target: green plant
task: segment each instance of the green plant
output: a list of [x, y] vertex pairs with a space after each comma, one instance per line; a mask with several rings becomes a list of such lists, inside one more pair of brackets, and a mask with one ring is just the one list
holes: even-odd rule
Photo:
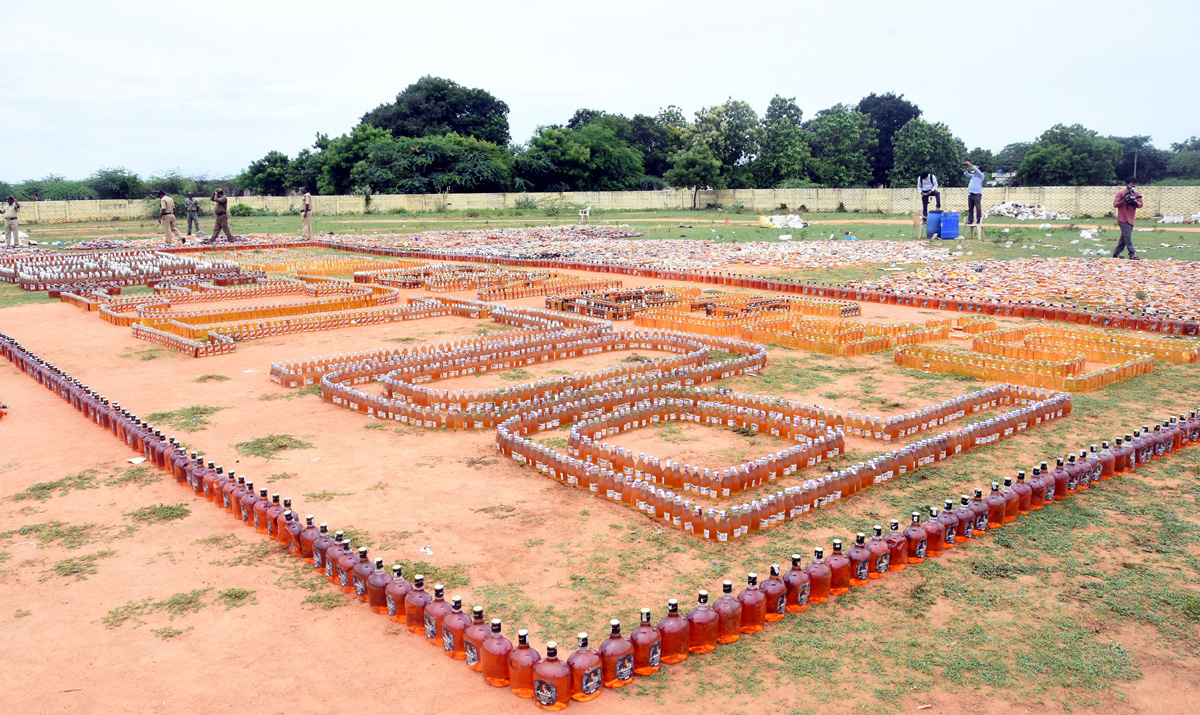
[[846, 213], [848, 212], [843, 202], [839, 201], [839, 203], [835, 211], [837, 213]]
[[247, 204], [237, 203], [228, 208], [228, 212], [231, 216], [238, 217], [249, 217], [255, 215], [255, 210]]
[[36, 483], [25, 490], [12, 496], [13, 501], [21, 501], [33, 499], [44, 502], [55, 495], [64, 496], [73, 490], [89, 489], [98, 488], [95, 477], [98, 473], [94, 470], [88, 470], [53, 481]]
[[127, 514], [133, 521], [152, 524], [184, 518], [190, 515], [191, 511], [189, 507], [183, 504], [173, 505], [158, 504], [142, 507]]
[[206, 374], [198, 377], [193, 381], [198, 383], [217, 382], [229, 381], [231, 378], [227, 376], [218, 374]]
[[539, 204], [538, 200], [523, 194], [516, 199], [513, 205], [515, 209], [526, 211], [536, 210]]
[[228, 610], [246, 605], [252, 605], [258, 602], [254, 596], [255, 590], [234, 587], [219, 592], [215, 602], [223, 606]]
[[311, 443], [301, 440], [291, 435], [284, 435], [270, 434], [268, 436], [236, 444], [234, 449], [243, 456], [257, 456], [266, 459], [270, 459], [280, 452], [292, 449], [309, 449], [313, 447]]
[[736, 201], [731, 204], [731, 209], [737, 214], [742, 214], [746, 212], [746, 207], [744, 203], [740, 201]]
[[172, 411], [156, 412], [147, 415], [146, 420], [152, 423], [164, 423], [178, 431], [193, 432], [200, 431], [209, 426], [208, 417], [228, 407], [202, 406], [192, 406]]
[[115, 551], [111, 549], [105, 549], [94, 553], [82, 556], [65, 559], [56, 563], [50, 571], [61, 577], [75, 576], [76, 580], [85, 580], [88, 575], [95, 575], [98, 571], [96, 561], [116, 555]]

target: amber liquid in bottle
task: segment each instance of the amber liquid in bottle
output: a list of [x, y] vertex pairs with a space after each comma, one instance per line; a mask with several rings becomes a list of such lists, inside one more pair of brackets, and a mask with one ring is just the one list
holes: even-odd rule
[[758, 585], [756, 573], [749, 573], [747, 579], [747, 587], [740, 592], [736, 600], [740, 608], [740, 621], [739, 628], [741, 633], [751, 634], [760, 632], [763, 628], [766, 619], [767, 609], [767, 598]]
[[975, 520], [976, 516], [970, 508], [970, 498], [966, 495], [960, 495], [960, 506], [953, 511], [954, 515], [958, 520], [958, 527], [955, 536], [956, 542], [961, 543], [966, 542], [973, 538]]
[[[981, 488], [974, 489], [974, 497], [970, 504], [970, 509], [975, 515], [975, 521], [973, 529], [975, 535], [987, 533], [989, 520], [988, 518], [990, 510], [983, 498]], [[1047, 501], [1051, 497], [1050, 490], [1052, 486], [1047, 490]], [[1051, 486], [1054, 480], [1050, 480]]]
[[660, 635], [661, 663], [674, 664], [685, 661], [690, 653], [690, 621], [679, 614], [677, 599], [669, 599], [667, 615], [658, 624], [657, 629]]
[[481, 645], [480, 651], [482, 670], [485, 682], [489, 685], [496, 687], [508, 687], [510, 683], [510, 676], [508, 668], [508, 657], [512, 647], [511, 642], [501, 634], [501, 619], [491, 619], [490, 632]]
[[602, 670], [600, 654], [588, 646], [588, 633], [578, 633], [578, 648], [568, 659], [567, 663], [571, 673], [571, 698], [578, 701], [589, 701], [599, 696], [602, 682]]
[[690, 611], [687, 618], [689, 625], [689, 652], [694, 653], [708, 653], [715, 649], [717, 641], [719, 618], [716, 612], [708, 603], [708, 593], [705, 589], [699, 592], [697, 606]]
[[941, 555], [944, 549], [944, 542], [945, 526], [938, 520], [939, 510], [935, 507], [931, 507], [929, 518], [923, 525], [927, 534], [926, 555], [927, 558], [936, 557]]
[[489, 625], [483, 620], [483, 607], [475, 606], [472, 610], [472, 620], [471, 624], [464, 633], [464, 645], [465, 663], [473, 671], [482, 672], [481, 651], [483, 642], [490, 633]]
[[303, 528], [298, 522], [296, 514], [289, 509], [283, 513], [285, 522], [280, 531], [281, 535], [281, 541], [285, 546], [288, 553], [294, 556], [300, 556], [300, 551], [299, 536]]
[[1004, 482], [1004, 486], [1000, 492], [1001, 496], [1005, 498], [1005, 506], [1004, 523], [1009, 523], [1016, 520], [1019, 514], [1019, 495], [1013, 488], [1013, 481], [1011, 477], [1005, 477]]
[[879, 525], [873, 525], [873, 539], [866, 543], [865, 547], [869, 553], [868, 562], [869, 567], [868, 574], [868, 579], [879, 579], [885, 577], [890, 567], [890, 550], [883, 536], [883, 528]]
[[423, 617], [425, 638], [431, 644], [443, 647], [442, 627], [445, 616], [451, 611], [451, 605], [444, 600], [444, 585], [435, 583], [433, 600], [425, 606]]
[[406, 623], [405, 599], [412, 590], [412, 586], [403, 576], [402, 564], [393, 564], [391, 578], [384, 591], [385, 605], [385, 612], [394, 622]]
[[943, 550], [953, 549], [957, 538], [959, 522], [958, 517], [954, 515], [953, 510], [954, 506], [952, 501], [948, 499], [944, 501], [944, 507], [941, 513], [936, 516], [936, 520], [943, 526], [942, 537], [942, 544]]
[[610, 621], [610, 636], [601, 645], [599, 649], [602, 671], [602, 682], [605, 687], [612, 688], [621, 688], [631, 683], [635, 672], [635, 661], [634, 646], [630, 638], [624, 637], [621, 633], [620, 620], [614, 619]]
[[359, 547], [357, 551], [344, 554], [338, 561], [339, 584], [342, 586], [343, 592], [356, 595], [360, 600], [366, 600], [365, 580], [369, 575], [370, 565], [367, 559], [367, 547]]
[[315, 543], [322, 533], [314, 524], [314, 515], [308, 514], [306, 517], [306, 523], [304, 528], [298, 535], [298, 543], [300, 555], [306, 562], [311, 564], [314, 562], [313, 549]]
[[321, 523], [319, 529], [319, 535], [313, 544], [313, 565], [314, 569], [323, 573], [325, 565], [325, 557], [329, 548], [335, 543], [334, 539], [329, 536], [327, 523]]
[[850, 588], [851, 568], [849, 560], [842, 550], [842, 543], [841, 539], [834, 539], [833, 544], [833, 552], [826, 562], [831, 574], [829, 595], [840, 595], [848, 592]]
[[927, 556], [928, 535], [920, 520], [920, 512], [911, 512], [912, 522], [904, 531], [904, 536], [907, 541], [907, 564], [921, 564]]
[[534, 679], [533, 684], [535, 701], [540, 708], [547, 710], [561, 710], [568, 706], [572, 693], [572, 676], [570, 667], [557, 658], [557, 643], [551, 640], [547, 645], [546, 657], [535, 664], [533, 671]]
[[349, 547], [349, 543], [345, 541], [343, 532], [339, 531], [335, 533], [334, 542], [326, 551], [324, 561], [325, 566], [324, 569], [327, 580], [333, 584], [338, 584], [337, 568], [336, 566], [337, 562]]
[[734, 642], [740, 638], [742, 617], [742, 606], [732, 593], [732, 582], [726, 579], [723, 583], [723, 594], [716, 602], [713, 607], [718, 616], [718, 626], [717, 641], [720, 645]]
[[808, 608], [810, 596], [810, 580], [808, 574], [801, 566], [802, 557], [798, 554], [792, 554], [791, 558], [792, 568], [784, 575], [783, 580], [787, 590], [787, 611], [792, 612], [802, 612]]
[[374, 561], [373, 570], [366, 583], [367, 601], [372, 612], [383, 615], [389, 615], [389, 608], [387, 598], [387, 589], [393, 578], [385, 571], [382, 558], [376, 557]]
[[405, 596], [405, 621], [407, 630], [411, 633], [419, 635], [425, 635], [424, 612], [425, 606], [433, 599], [424, 589], [424, 576], [419, 574], [414, 577], [412, 590]]
[[849, 586], [854, 587], [865, 585], [870, 577], [872, 555], [866, 546], [865, 534], [859, 531], [856, 535], [855, 545], [851, 547], [846, 556], [849, 561]]
[[770, 566], [770, 577], [758, 587], [764, 598], [764, 621], [773, 622], [781, 620], [787, 614], [787, 587], [780, 575], [780, 568], [776, 563]]
[[[662, 660], [662, 636], [659, 630], [651, 624], [651, 611], [648, 607], [640, 610], [640, 622], [638, 627], [631, 633], [630, 638], [633, 646], [634, 662], [634, 672], [639, 675], [652, 675], [660, 671]], [[688, 654], [684, 648], [684, 657]]]
[[890, 531], [885, 540], [889, 552], [888, 571], [903, 571], [907, 566], [908, 560], [908, 541], [904, 534], [899, 528], [899, 520], [893, 518], [890, 523]]
[[454, 596], [451, 600], [451, 610], [445, 617], [442, 624], [442, 644], [447, 656], [457, 660], [465, 660], [464, 633], [472, 624], [472, 618], [462, 611], [462, 600], [460, 596]]
[[[519, 697], [530, 699], [535, 698], [534, 673], [535, 667], [541, 660], [541, 656], [536, 650], [529, 646], [527, 629], [522, 629], [517, 632], [518, 638], [517, 645], [509, 652], [509, 672], [512, 691]], [[447, 616], [447, 629], [451, 617]]]
[[1007, 506], [1007, 501], [1000, 492], [1000, 486], [998, 482], [992, 482], [991, 486], [992, 490], [986, 501], [988, 508], [988, 526], [989, 530], [1002, 527], [1004, 523]]
[[814, 551], [814, 560], [806, 567], [805, 572], [809, 576], [810, 586], [809, 604], [824, 603], [830, 595], [831, 583], [831, 570], [824, 560], [824, 549], [818, 546]]

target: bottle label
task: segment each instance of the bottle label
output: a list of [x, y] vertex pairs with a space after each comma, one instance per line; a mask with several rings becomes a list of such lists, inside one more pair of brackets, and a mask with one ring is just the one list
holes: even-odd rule
[[651, 646], [649, 654], [649, 665], [655, 667], [659, 666], [661, 663], [661, 642], [656, 642]]
[[349, 578], [347, 572], [339, 566], [338, 573], [339, 584], [344, 588], [349, 584]]
[[223, 492], [223, 504], [226, 509], [228, 509], [230, 505], [230, 498], [228, 492]]
[[443, 628], [443, 643], [445, 651], [449, 652], [453, 652], [455, 648], [455, 640], [453, 632], [452, 632], [447, 629]]
[[366, 585], [364, 580], [358, 576], [354, 576], [353, 581], [354, 589], [356, 594], [361, 597], [366, 593]]
[[[269, 536], [273, 536], [275, 533], [275, 519], [268, 519], [267, 528], [267, 532]], [[320, 566], [319, 562], [315, 562], [318, 569]]]
[[722, 532], [718, 531], [717, 538], [718, 542], [724, 542], [728, 541], [728, 532]]
[[634, 666], [634, 661], [633, 654], [629, 653], [619, 658], [616, 665], [616, 678], [620, 681], [628, 681], [632, 679]]
[[915, 553], [916, 557], [920, 558], [924, 558], [926, 556], [927, 548], [927, 539], [921, 539], [918, 543]]
[[1055, 487], [1052, 479], [1047, 485], [1045, 491], [1044, 501], [1048, 502], [1053, 500], [1055, 495]]
[[243, 503], [240, 508], [242, 521], [245, 522], [249, 516], [246, 505]]
[[[974, 532], [986, 532], [988, 523], [986, 514], [979, 514], [976, 519], [974, 527]], [[1052, 497], [1052, 488], [1048, 488], [1047, 493]]]
[[547, 706], [554, 705], [558, 699], [558, 695], [556, 686], [546, 681], [539, 679], [535, 679], [534, 686], [535, 698], [540, 705]]
[[865, 559], [857, 563], [855, 571], [856, 571], [855, 576], [858, 580], [865, 580], [868, 578], [869, 566], [869, 561]]
[[424, 617], [424, 625], [426, 637], [429, 639], [434, 639], [437, 635], [437, 625], [435, 619], [430, 615], [426, 614]]
[[957, 531], [957, 524], [952, 526], [947, 526], [945, 530], [944, 537], [944, 543], [949, 544], [953, 544], [955, 540]]
[[479, 663], [479, 654], [476, 646], [469, 642], [464, 642], [464, 651], [466, 656], [465, 661], [468, 666], [472, 666]]
[[797, 590], [796, 599], [797, 605], [803, 606], [809, 603], [811, 583], [806, 582]]
[[1069, 476], [1068, 483], [1068, 491], [1076, 489], [1078, 485], [1078, 479], [1077, 475]]
[[886, 573], [890, 565], [890, 552], [885, 552], [877, 557], [875, 563], [875, 571], [878, 573]]
[[257, 529], [260, 528], [260, 512], [256, 509], [253, 514], [254, 527]]
[[589, 695], [597, 692], [601, 685], [601, 668], [597, 666], [586, 671], [583, 675], [581, 681], [581, 689], [583, 694]]
[[334, 565], [332, 560], [327, 559], [325, 565], [326, 577], [332, 577], [334, 573]]
[[[312, 551], [314, 570], [321, 570], [323, 566], [321, 552], [315, 549]], [[270, 522], [268, 522], [268, 529], [270, 526]]]
[[386, 597], [387, 613], [389, 617], [393, 617], [397, 614], [395, 599], [391, 594], [387, 594]]

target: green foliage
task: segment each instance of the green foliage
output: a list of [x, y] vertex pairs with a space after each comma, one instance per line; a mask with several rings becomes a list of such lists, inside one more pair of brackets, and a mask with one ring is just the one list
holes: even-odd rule
[[313, 447], [311, 443], [301, 440], [291, 435], [284, 435], [270, 434], [268, 436], [236, 444], [234, 449], [243, 456], [257, 456], [266, 459], [270, 459], [280, 452], [292, 449], [309, 449]]
[[913, 119], [898, 131], [894, 138], [894, 165], [889, 175], [892, 186], [915, 186], [919, 175], [926, 170], [936, 174], [942, 186], [963, 186], [966, 182], [963, 173], [963, 163], [966, 153], [966, 148], [962, 141], [952, 135], [948, 127], [941, 123], [932, 124], [920, 119]]
[[611, 123], [597, 121], [585, 124], [577, 129], [549, 127], [542, 127], [531, 140], [527, 150], [518, 154], [514, 161], [514, 170], [529, 186], [541, 191], [565, 191], [572, 190], [589, 191], [632, 190], [645, 172], [640, 153], [618, 136]]
[[1012, 173], [1017, 171], [1029, 150], [1033, 144], [1029, 142], [1015, 142], [1007, 145], [999, 152], [994, 156], [993, 171], [1002, 171], [1008, 173]]
[[1120, 144], [1078, 124], [1067, 126], [1058, 124], [1045, 132], [1031, 147], [1021, 163], [1018, 172], [1022, 184], [1048, 186], [1107, 185], [1116, 177], [1115, 170], [1122, 154], [1122, 148]]
[[[690, 148], [707, 147], [720, 163], [719, 172], [721, 183], [731, 188], [747, 188], [753, 183], [749, 173], [750, 163], [760, 151], [764, 135], [764, 130], [755, 111], [748, 103], [730, 98], [721, 105], [703, 108], [696, 112], [695, 123], [684, 132], [684, 141]], [[691, 183], [682, 184], [664, 176], [673, 185], [696, 185]]]
[[[147, 191], [138, 175], [119, 166], [118, 168], [102, 168], [95, 172], [88, 180], [98, 199], [131, 199], [144, 197]], [[171, 187], [158, 187], [172, 194]]]
[[279, 196], [285, 195], [290, 186], [290, 165], [289, 157], [284, 153], [274, 150], [269, 152], [261, 159], [254, 161], [235, 180], [240, 189], [248, 189], [253, 193], [258, 195]]
[[227, 376], [219, 374], [204, 374], [195, 379], [194, 382], [200, 383], [217, 382], [229, 381], [231, 378]]
[[255, 590], [234, 587], [219, 592], [214, 602], [219, 605], [223, 605], [226, 611], [236, 608], [257, 603], [255, 596]]
[[857, 111], [870, 116], [872, 124], [878, 133], [878, 144], [870, 153], [870, 163], [872, 174], [872, 184], [883, 185], [887, 183], [894, 163], [893, 139], [895, 134], [911, 120], [919, 117], [922, 113], [918, 106], [904, 98], [903, 94], [897, 95], [891, 91], [881, 95], [871, 94], [861, 100], [857, 107]]
[[426, 75], [399, 92], [394, 103], [382, 104], [364, 115], [361, 119], [362, 123], [390, 131], [394, 137], [424, 137], [453, 133], [502, 146], [509, 144], [508, 106], [483, 89], [469, 89], [447, 79]]
[[996, 168], [996, 158], [991, 151], [980, 147], [976, 147], [966, 153], [966, 160], [970, 161], [986, 173], [994, 172]]
[[210, 424], [207, 418], [211, 415], [228, 408], [224, 407], [202, 406], [191, 406], [172, 411], [155, 412], [147, 415], [146, 420], [152, 424], [162, 423], [178, 431], [194, 432], [206, 429]]
[[1171, 178], [1192, 180], [1200, 179], [1200, 150], [1188, 150], [1176, 152], [1172, 154], [1169, 161], [1167, 173]]
[[91, 489], [99, 487], [96, 481], [97, 470], [86, 470], [85, 471], [56, 480], [45, 482], [38, 482], [24, 490], [13, 495], [12, 500], [17, 501], [22, 501], [35, 499], [43, 503], [55, 495], [64, 496], [73, 490]]
[[872, 180], [873, 176], [870, 164], [870, 157], [878, 143], [878, 132], [869, 116], [844, 105], [837, 105], [821, 112], [806, 124], [813, 158], [808, 162], [810, 178], [823, 185], [843, 187], [864, 186]]
[[87, 575], [93, 575], [98, 572], [97, 561], [114, 556], [116, 552], [111, 549], [106, 549], [82, 556], [69, 558], [58, 562], [48, 571], [62, 577], [74, 576], [76, 580], [86, 580]]
[[383, 138], [370, 143], [363, 160], [354, 165], [349, 179], [355, 186], [369, 186], [372, 193], [413, 193], [482, 192], [503, 190], [509, 182], [510, 168], [506, 152], [499, 146], [467, 136], [450, 134], [442, 136]]
[[369, 147], [377, 141], [390, 139], [391, 135], [388, 130], [365, 124], [359, 124], [349, 133], [331, 140], [318, 139], [318, 147], [322, 147], [321, 156], [321, 173], [317, 181], [317, 187], [321, 194], [348, 194], [353, 187], [352, 173], [356, 165], [367, 158]]
[[1160, 180], [1167, 177], [1172, 156], [1171, 152], [1156, 148], [1152, 143], [1151, 137], [1143, 135], [1127, 137], [1110, 136], [1109, 139], [1121, 145], [1121, 155], [1115, 168], [1116, 177], [1120, 181], [1136, 176], [1139, 182], [1148, 183]]
[[699, 145], [677, 153], [672, 159], [672, 166], [663, 178], [674, 187], [693, 187], [693, 211], [697, 208], [696, 203], [699, 189], [707, 187], [722, 188], [723, 182], [720, 174], [721, 168], [720, 161], [707, 146]]
[[311, 501], [318, 502], [324, 502], [331, 501], [336, 497], [353, 495], [353, 493], [324, 490], [320, 492], [305, 493], [303, 496]]
[[254, 216], [256, 213], [254, 209], [247, 204], [241, 203], [236, 203], [229, 206], [228, 211], [229, 215], [235, 217], [247, 217]]
[[66, 550], [73, 550], [96, 541], [111, 528], [93, 523], [78, 525], [67, 525], [60, 521], [54, 521], [22, 526], [16, 529], [0, 533], [0, 537], [10, 538], [19, 536], [27, 538], [31, 537], [36, 538], [39, 544], [45, 546], [55, 545]]
[[121, 487], [133, 485], [141, 488], [161, 481], [161, 475], [156, 471], [144, 464], [127, 467], [123, 474], [110, 476], [105, 479], [105, 486]]
[[812, 154], [802, 128], [802, 112], [793, 98], [784, 98], [776, 95], [771, 100], [762, 122], [763, 127], [761, 152], [753, 163], [753, 172], [757, 187], [777, 186], [785, 181], [807, 181], [806, 163]]
[[641, 191], [659, 191], [667, 189], [669, 186], [665, 180], [656, 176], [646, 175], [639, 179], [637, 185], [637, 189]]
[[124, 605], [113, 609], [102, 619], [107, 629], [115, 629], [132, 620], [134, 629], [146, 624], [143, 618], [158, 612], [167, 612], [171, 620], [192, 613], [196, 613], [207, 605], [203, 598], [211, 589], [205, 588], [177, 593], [166, 599], [159, 601], [148, 598], [135, 601], [129, 601]]
[[311, 593], [301, 602], [323, 610], [329, 610], [350, 604], [350, 601], [345, 595], [339, 592], [324, 591], [320, 592]]
[[189, 507], [184, 504], [171, 505], [160, 504], [141, 507], [127, 514], [133, 521], [151, 524], [181, 519], [190, 515], [191, 511]]

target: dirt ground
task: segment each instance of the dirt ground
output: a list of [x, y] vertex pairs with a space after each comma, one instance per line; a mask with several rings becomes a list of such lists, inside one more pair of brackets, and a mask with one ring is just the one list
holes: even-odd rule
[[[812, 518], [721, 548], [651, 526], [643, 516], [561, 486], [498, 456], [493, 433], [429, 432], [376, 421], [269, 382], [270, 362], [500, 332], [489, 322], [450, 317], [276, 337], [239, 344], [237, 353], [196, 360], [132, 338], [130, 332], [65, 304], [49, 303], [0, 310], [0, 330], [140, 416], [201, 406], [217, 408], [197, 430], [174, 432], [186, 446], [280, 494], [334, 529], [352, 527], [356, 542], [413, 574], [422, 571], [504, 621], [507, 636], [526, 626], [540, 652], [551, 638], [570, 654], [577, 630], [589, 630], [597, 647], [610, 617], [632, 630], [640, 606], [662, 618], [667, 597], [690, 609], [698, 587], [717, 592], [724, 577], [741, 589], [747, 572], [788, 565], [788, 556], [860, 531], [1061, 453], [1200, 403], [1197, 366], [1165, 366], [1141, 382], [1077, 399], [1077, 415], [836, 505]], [[0, 398], [11, 410], [0, 425], [0, 625], [6, 637], [0, 664], [11, 680], [0, 699], [3, 713], [192, 712], [352, 712], [379, 706], [391, 712], [532, 712], [535, 705], [496, 689], [403, 628], [342, 595], [260, 537], [168, 478], [133, 467], [126, 448], [6, 362], [0, 365]], [[1200, 692], [1195, 622], [1181, 616], [1166, 623], [1111, 607], [1102, 574], [1179, 557], [1167, 589], [1199, 604], [1196, 542], [1171, 543], [1177, 552], [1145, 550], [1136, 538], [1150, 507], [1122, 510], [1120, 500], [1195, 502], [1197, 448], [1145, 478], [1147, 493], [1130, 479], [1017, 522], [1023, 524], [768, 627], [766, 632], [570, 709], [619, 713], [738, 712], [791, 713], [848, 712], [1013, 713], [1040, 712], [1175, 713]], [[916, 375], [893, 367], [890, 353], [848, 360], [772, 348], [768, 371], [717, 385], [885, 417], [981, 388], [983, 383]], [[723, 463], [776, 449], [772, 439], [689, 425], [673, 431], [650, 428], [617, 437], [615, 443], [657, 456]], [[440, 387], [475, 390], [618, 363], [629, 353], [607, 353], [532, 367], [528, 372], [449, 380]], [[273, 434], [290, 435], [311, 445], [266, 458], [239, 454], [237, 445]], [[865, 319], [924, 321], [947, 313], [864, 304]], [[190, 513], [163, 521], [141, 520], [145, 506], [185, 505]], [[845, 465], [882, 451], [882, 444], [852, 439]], [[1189, 535], [1200, 530], [1191, 511], [1160, 522]], [[59, 480], [61, 486], [27, 499], [29, 486]], [[566, 437], [561, 430], [537, 436], [542, 441]], [[541, 298], [512, 303], [543, 306]]]

